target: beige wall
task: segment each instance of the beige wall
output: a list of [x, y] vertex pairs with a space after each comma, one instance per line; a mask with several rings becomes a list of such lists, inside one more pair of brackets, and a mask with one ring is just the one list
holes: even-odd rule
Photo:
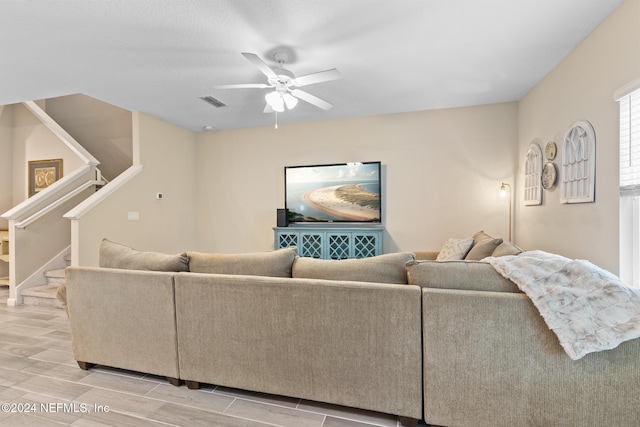
[[384, 251], [439, 249], [448, 237], [466, 237], [481, 229], [493, 235], [506, 237], [508, 233], [508, 204], [497, 196], [501, 181], [513, 183], [517, 153], [517, 109], [515, 103], [430, 111], [281, 126], [277, 129], [267, 127], [198, 134], [197, 140], [197, 224], [196, 249], [204, 251], [237, 252], [270, 250], [273, 246], [273, 231], [276, 221], [276, 209], [284, 206], [284, 166], [360, 161], [381, 161], [383, 166], [383, 219], [386, 230], [384, 237]]
[[[0, 106], [0, 213], [4, 213], [13, 207], [12, 185], [13, 179], [13, 106]], [[8, 221], [4, 219], [0, 218], [0, 229], [6, 229], [8, 225]]]
[[[99, 245], [103, 237], [143, 250], [177, 253], [191, 249], [195, 238], [195, 207], [194, 133], [143, 114], [134, 114], [134, 133], [136, 129], [139, 136], [139, 152], [142, 171], [110, 197], [86, 214], [79, 222], [80, 239], [79, 244], [80, 251], [79, 260], [80, 265], [98, 265], [98, 253]], [[139, 212], [139, 221], [128, 220], [128, 212]], [[163, 192], [164, 200], [156, 200], [156, 192]]]
[[[619, 221], [618, 204], [619, 171], [618, 156], [618, 105], [613, 99], [613, 91], [640, 75], [640, 0], [627, 0], [518, 103], [519, 145], [518, 201], [516, 215], [516, 240], [526, 248], [537, 248], [575, 258], [585, 258], [615, 273], [619, 269], [618, 228]], [[573, 122], [580, 119], [588, 120], [593, 125], [596, 135], [596, 180], [595, 203], [577, 204], [560, 204], [559, 189], [544, 192], [542, 206], [523, 206], [522, 195], [524, 160], [530, 143], [537, 142], [543, 149], [546, 142], [553, 139], [560, 148], [566, 132]], [[557, 166], [561, 163], [561, 152], [555, 160]]]

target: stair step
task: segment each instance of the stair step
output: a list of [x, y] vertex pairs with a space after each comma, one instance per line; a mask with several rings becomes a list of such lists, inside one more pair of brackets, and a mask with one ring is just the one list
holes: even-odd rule
[[51, 284], [34, 287], [22, 291], [23, 301], [25, 305], [43, 306], [63, 308], [57, 299], [56, 294], [59, 285], [57, 284], [51, 285]]
[[65, 276], [65, 270], [64, 268], [62, 269], [57, 269], [45, 271], [44, 274], [45, 277], [60, 278], [64, 278]]
[[44, 272], [44, 277], [45, 275], [47, 285], [54, 285], [58, 286], [63, 283], [64, 283], [65, 279], [65, 269], [54, 269], [56, 270], [51, 270]]

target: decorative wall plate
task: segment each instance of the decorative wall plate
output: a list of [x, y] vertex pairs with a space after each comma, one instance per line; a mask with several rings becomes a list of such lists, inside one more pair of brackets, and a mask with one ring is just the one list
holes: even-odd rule
[[555, 159], [556, 155], [557, 149], [556, 143], [553, 141], [548, 141], [545, 147], [545, 154], [546, 158], [550, 161]]
[[552, 162], [547, 162], [544, 166], [541, 179], [542, 187], [546, 190], [550, 190], [554, 188], [556, 184], [557, 178], [557, 172], [555, 164]]

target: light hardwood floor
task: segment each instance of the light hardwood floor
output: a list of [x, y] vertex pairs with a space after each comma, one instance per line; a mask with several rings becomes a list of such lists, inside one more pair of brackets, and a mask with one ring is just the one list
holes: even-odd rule
[[163, 378], [99, 366], [89, 371], [83, 371], [77, 365], [72, 355], [68, 322], [63, 309], [29, 306], [7, 307], [6, 303], [8, 288], [0, 285], [0, 425], [57, 426], [61, 425], [84, 426], [216, 426], [251, 427], [268, 426], [315, 427], [344, 427], [399, 426], [398, 419], [394, 416], [302, 400], [205, 385], [201, 390], [189, 390], [185, 386], [173, 387]]

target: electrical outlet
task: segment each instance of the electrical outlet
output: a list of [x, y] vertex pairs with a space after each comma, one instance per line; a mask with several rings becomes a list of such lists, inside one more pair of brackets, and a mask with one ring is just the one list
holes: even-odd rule
[[139, 220], [139, 212], [128, 212], [128, 220], [132, 221], [136, 221]]

